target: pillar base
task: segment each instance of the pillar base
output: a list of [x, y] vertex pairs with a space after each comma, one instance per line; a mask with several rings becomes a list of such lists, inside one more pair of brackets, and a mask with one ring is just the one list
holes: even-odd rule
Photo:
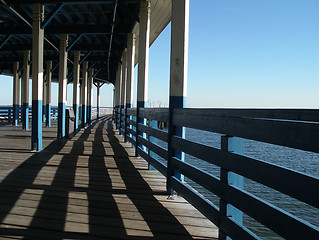
[[65, 129], [66, 113], [66, 107], [65, 103], [59, 103], [58, 106], [58, 133], [57, 137], [58, 139], [62, 139], [65, 138]]
[[42, 149], [42, 100], [33, 100], [32, 103], [32, 125], [31, 144], [31, 150], [41, 151]]
[[29, 104], [27, 103], [23, 103], [22, 110], [22, 130], [27, 130], [25, 131], [29, 130]]

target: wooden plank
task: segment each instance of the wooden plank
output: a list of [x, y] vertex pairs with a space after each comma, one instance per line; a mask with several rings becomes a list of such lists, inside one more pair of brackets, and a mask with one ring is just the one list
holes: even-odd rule
[[140, 136], [138, 136], [138, 142], [145, 146], [155, 153], [161, 157], [166, 160], [168, 159], [168, 151], [165, 149], [161, 147], [156, 144], [150, 142], [144, 138]]
[[319, 109], [224, 109], [220, 108], [214, 109], [203, 109], [205, 108], [197, 109], [187, 109], [174, 109], [174, 113], [178, 114], [189, 115], [195, 115], [199, 116], [206, 115], [204, 116], [229, 117], [240, 117], [251, 118], [268, 119], [272, 119], [291, 120], [300, 121], [319, 122]]
[[159, 139], [165, 142], [168, 142], [168, 133], [160, 130], [149, 127], [139, 123], [138, 126], [138, 127], [140, 131], [145, 133], [149, 135]]
[[167, 168], [164, 164], [153, 158], [142, 150], [143, 149], [138, 148], [137, 153], [138, 151], [138, 154], [146, 160], [162, 174], [164, 175], [162, 176], [167, 176]]
[[243, 176], [253, 180], [299, 200], [309, 204], [319, 209], [319, 194], [313, 194], [314, 189], [319, 189], [319, 179], [296, 171], [263, 161], [227, 152], [221, 150], [176, 137], [172, 137], [172, 146], [191, 155]]
[[140, 108], [139, 111], [140, 117], [143, 118], [160, 121], [161, 122], [168, 122], [169, 120], [169, 112], [168, 108]]
[[214, 132], [227, 135], [240, 137], [273, 144], [319, 153], [319, 138], [317, 132], [319, 132], [319, 124], [307, 122], [275, 121], [275, 120], [254, 119], [239, 117], [225, 117], [206, 115], [195, 115], [180, 113], [174, 108], [173, 121], [173, 125], [187, 127]]
[[166, 178], [156, 171], [147, 171], [147, 163], [143, 158], [134, 158], [134, 149], [119, 136], [109, 119], [104, 119], [81, 131], [71, 140], [54, 141], [56, 137], [56, 128], [44, 129], [44, 137], [49, 136], [46, 146], [53, 143], [41, 153], [32, 153], [26, 150], [29, 145], [30, 133], [9, 127], [0, 132], [0, 152], [1, 156], [0, 185], [0, 194], [7, 197], [0, 197], [0, 238], [61, 239], [200, 239], [217, 239], [217, 228], [207, 219], [186, 201], [180, 197], [174, 200], [167, 199], [166, 190]]

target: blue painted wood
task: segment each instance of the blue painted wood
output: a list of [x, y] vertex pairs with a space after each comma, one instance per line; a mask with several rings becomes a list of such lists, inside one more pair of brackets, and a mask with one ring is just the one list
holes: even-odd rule
[[[197, 192], [190, 189], [179, 179], [171, 175], [167, 180], [170, 179], [171, 183], [170, 187], [175, 190], [190, 202], [206, 216], [214, 222], [221, 230], [220, 238], [245, 239], [260, 239], [242, 225], [242, 212], [244, 212], [281, 236], [287, 239], [318, 239], [319, 228], [307, 223], [255, 196], [242, 190], [244, 176], [319, 208], [319, 195], [317, 191], [319, 187], [319, 179], [279, 166], [243, 156], [243, 140], [235, 137], [224, 136], [222, 142], [222, 150], [192, 142], [172, 134], [169, 139], [172, 149], [183, 151], [198, 158], [221, 167], [221, 179], [212, 176], [206, 172], [186, 163], [174, 156], [170, 158], [172, 170], [181, 173], [204, 187], [221, 198], [220, 208], [214, 217], [210, 216], [212, 212], [211, 203], [200, 196]], [[189, 120], [203, 123], [205, 127], [209, 126], [210, 120], [216, 117], [199, 114], [189, 117], [185, 108], [183, 117], [179, 116], [175, 123], [182, 123], [180, 119], [184, 119], [185, 125], [181, 124], [181, 127], [188, 124]], [[168, 151], [138, 135], [139, 146], [143, 145], [160, 156], [168, 156]], [[154, 167], [162, 168], [156, 164], [156, 160], [144, 151], [143, 147], [137, 147], [137, 153], [148, 161], [154, 163]], [[293, 122], [292, 127], [306, 126], [307, 132], [311, 134], [316, 127], [314, 123]], [[138, 124], [138, 130], [154, 137], [159, 134], [143, 124]], [[154, 109], [141, 108], [137, 116], [157, 116], [153, 114]], [[303, 118], [315, 119], [315, 115], [303, 112]], [[234, 118], [230, 116], [223, 119], [226, 127]], [[299, 116], [297, 112], [283, 114], [287, 117]], [[283, 121], [275, 121], [271, 120], [273, 125], [282, 126]], [[266, 136], [274, 133], [266, 131], [262, 133]], [[263, 119], [259, 122], [262, 126], [267, 119]], [[132, 134], [136, 133], [132, 128], [128, 132]], [[134, 139], [128, 136], [128, 140], [134, 143]], [[130, 120], [130, 124], [135, 124], [134, 120]], [[172, 112], [181, 110], [174, 108]], [[280, 128], [274, 127], [281, 133]], [[188, 112], [193, 113], [193, 108]], [[262, 114], [269, 114], [263, 111]], [[278, 116], [283, 113], [278, 112]]]
[[79, 106], [77, 104], [73, 104], [74, 118], [75, 116], [74, 123], [74, 130], [76, 134], [79, 130]]
[[25, 131], [29, 130], [29, 104], [27, 103], [23, 103], [22, 110], [22, 130], [27, 130]]
[[[154, 120], [149, 120], [149, 127], [154, 128], [152, 129], [157, 129], [158, 127], [158, 121]], [[150, 149], [148, 149], [148, 154], [154, 159], [158, 158], [157, 157], [155, 153]], [[154, 143], [152, 144], [157, 144], [157, 139], [154, 137], [150, 135], [149, 136], [149, 142]], [[153, 171], [156, 170], [149, 162], [148, 167], [148, 169]]]
[[174, 157], [181, 160], [182, 161], [184, 161], [185, 157], [184, 153], [182, 151], [173, 148], [171, 143], [172, 141], [172, 136], [176, 136], [180, 137], [185, 138], [185, 131], [182, 125], [178, 126], [173, 124], [173, 109], [178, 108], [184, 108], [186, 104], [186, 97], [182, 96], [170, 96], [169, 103], [169, 116], [168, 143], [168, 152], [169, 156], [168, 161], [167, 167], [168, 165], [168, 171], [167, 176], [168, 174], [167, 185], [167, 190], [170, 194], [171, 189], [170, 182], [170, 176], [174, 176], [181, 181], [184, 181], [184, 176], [172, 168], [171, 159]]
[[46, 127], [51, 127], [51, 106], [52, 105], [48, 104], [46, 106]]
[[290, 196], [315, 207], [319, 209], [319, 194], [313, 194], [313, 189], [319, 189], [319, 183], [318, 179], [290, 169], [263, 161], [227, 152], [187, 140], [176, 137], [173, 137], [172, 142], [173, 147], [177, 148], [195, 157], [241, 175]]
[[15, 126], [18, 126], [19, 122], [19, 110], [20, 106], [16, 104], [13, 104], [13, 124], [11, 125]]
[[42, 111], [42, 115], [43, 117], [42, 118], [43, 122], [46, 122], [46, 106], [44, 103]]
[[65, 138], [65, 131], [66, 115], [66, 107], [65, 103], [59, 103], [58, 106], [58, 132], [57, 137], [58, 139], [62, 139]]
[[32, 100], [32, 122], [31, 141], [31, 150], [41, 151], [42, 149], [42, 100]]
[[81, 126], [82, 128], [86, 128], [86, 118], [87, 120], [86, 113], [87, 115], [86, 111], [87, 109], [85, 105], [82, 105], [81, 108], [82, 109]]
[[64, 5], [64, 3], [61, 3], [57, 5], [55, 9], [51, 10], [53, 11], [49, 13], [49, 16], [45, 19], [41, 25], [41, 29], [44, 29], [51, 21], [58, 13], [62, 8]]
[[[228, 136], [221, 136], [221, 150], [223, 151], [235, 153], [240, 155], [244, 155], [244, 140], [240, 138]], [[230, 218], [239, 225], [243, 225], [243, 213], [232, 205], [227, 203], [221, 194], [220, 203], [220, 211], [222, 216]], [[239, 189], [243, 189], [244, 181], [243, 177], [224, 168], [221, 168], [220, 179], [224, 189], [226, 185], [234, 186]], [[227, 240], [232, 239], [224, 233], [219, 228], [219, 239], [222, 240], [226, 239]], [[222, 222], [222, 219], [219, 221]]]
[[[138, 123], [142, 124], [142, 125], [146, 125], [146, 119], [144, 118], [140, 118], [139, 114], [140, 114], [139, 112], [141, 108], [146, 108], [146, 104], [147, 105], [145, 101], [137, 101], [137, 112], [136, 116], [137, 122]], [[135, 155], [138, 156], [137, 147], [140, 146], [138, 139], [138, 136], [145, 137], [147, 136], [142, 132], [139, 131], [139, 129], [138, 124], [136, 126], [136, 147], [135, 151], [136, 149]]]

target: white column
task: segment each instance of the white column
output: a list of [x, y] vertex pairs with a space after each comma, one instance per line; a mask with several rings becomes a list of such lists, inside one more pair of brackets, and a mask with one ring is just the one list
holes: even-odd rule
[[46, 91], [47, 89], [46, 100], [46, 127], [51, 127], [51, 89], [52, 71], [51, 73], [52, 65], [52, 61], [47, 61], [46, 64], [46, 78], [47, 86]]
[[90, 126], [92, 123], [92, 114], [93, 92], [93, 69], [90, 69], [88, 73], [88, 78], [87, 97], [88, 95], [87, 102], [87, 121]]
[[59, 93], [58, 114], [58, 133], [57, 137], [60, 138], [64, 138], [65, 136], [65, 123], [66, 113], [67, 91], [67, 50], [66, 52], [68, 41], [68, 36], [65, 34], [61, 34], [60, 39], [60, 43], [59, 64]]
[[[172, 3], [171, 37], [171, 50], [170, 73], [170, 90], [169, 107], [171, 111], [174, 108], [184, 108], [186, 103], [187, 83], [188, 59], [188, 46], [189, 24], [189, 0], [174, 0]], [[179, 150], [173, 148], [169, 145], [169, 149], [168, 172], [167, 191], [171, 192], [170, 183], [170, 176], [174, 175], [174, 176], [183, 182], [183, 176], [179, 173], [173, 171], [170, 158], [174, 157], [184, 162], [184, 153]], [[173, 126], [172, 122], [169, 122], [169, 139], [174, 135], [184, 138], [185, 134], [184, 128], [180, 126]]]
[[23, 90], [22, 99], [22, 129], [24, 130], [28, 130], [29, 128], [29, 86], [30, 68], [29, 64], [30, 58], [30, 52], [29, 50], [25, 50], [24, 52], [23, 59], [23, 67], [22, 86], [22, 92]]
[[81, 127], [84, 128], [86, 127], [86, 123], [87, 117], [86, 118], [87, 105], [86, 107], [87, 101], [87, 76], [88, 62], [86, 61], [84, 61], [82, 65], [82, 76], [81, 91], [82, 95], [81, 93], [82, 100], [81, 98], [82, 105], [81, 107], [82, 113], [81, 122], [82, 120]]
[[98, 83], [97, 86], [97, 119], [101, 118], [100, 117], [100, 89], [103, 84]]
[[140, 1], [140, 12], [139, 35], [139, 49], [138, 64], [138, 74], [137, 97], [137, 108], [143, 107], [141, 108], [146, 107], [146, 104], [148, 96], [148, 82], [149, 60], [149, 46], [150, 24], [150, 17], [151, 1]]
[[[127, 62], [127, 52], [125, 51], [123, 52], [122, 61], [122, 69], [121, 90], [121, 109], [123, 109], [125, 108], [125, 104], [126, 100], [125, 101], [126, 91], [126, 84]], [[123, 112], [122, 113], [123, 115]]]
[[19, 66], [19, 62], [14, 62], [13, 65], [13, 126], [18, 126], [19, 121], [19, 117], [20, 99], [20, 80], [18, 70]]
[[44, 36], [44, 32], [41, 28], [41, 23], [43, 19], [44, 13], [44, 7], [40, 4], [33, 4], [33, 14], [32, 37], [32, 126], [31, 149], [39, 151], [42, 150], [42, 105], [43, 95], [42, 97], [43, 89], [43, 58]]
[[128, 35], [127, 46], [127, 64], [126, 91], [126, 108], [131, 108], [133, 103], [133, 99], [134, 79], [134, 71], [135, 51], [135, 37], [132, 33]]
[[78, 122], [79, 118], [79, 81], [80, 67], [79, 63], [80, 59], [80, 51], [75, 51], [74, 54], [74, 62], [73, 81], [73, 107], [75, 119], [74, 122], [74, 127], [75, 133], [78, 132], [79, 126]]

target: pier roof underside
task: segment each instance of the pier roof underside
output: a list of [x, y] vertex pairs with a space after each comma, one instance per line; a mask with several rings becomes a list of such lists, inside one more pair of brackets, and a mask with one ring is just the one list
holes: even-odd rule
[[[20, 0], [1, 0], [0, 11], [0, 74], [12, 75], [12, 63], [17, 61], [22, 63], [24, 50], [32, 50], [32, 3], [41, 3], [44, 7], [44, 18], [42, 22], [42, 26], [45, 35], [44, 46], [44, 61], [52, 60], [53, 66], [57, 66], [59, 59], [59, 43], [61, 34], [68, 34], [68, 63], [69, 81], [72, 81], [73, 59], [74, 50], [81, 50], [81, 59], [85, 58], [89, 63], [89, 67], [94, 64], [94, 68], [97, 73], [93, 81], [109, 82], [114, 84], [117, 66], [121, 61], [123, 52], [126, 47], [128, 34], [134, 32], [138, 41], [138, 28], [140, 5], [140, 0], [96, 0], [92, 1], [78, 0], [30, 0], [26, 1]], [[152, 9], [150, 43], [152, 44], [157, 37], [170, 21], [171, 15], [171, 0], [157, 0], [152, 2]], [[58, 79], [58, 68], [52, 72], [53, 81]], [[135, 53], [138, 54], [138, 48]]]

